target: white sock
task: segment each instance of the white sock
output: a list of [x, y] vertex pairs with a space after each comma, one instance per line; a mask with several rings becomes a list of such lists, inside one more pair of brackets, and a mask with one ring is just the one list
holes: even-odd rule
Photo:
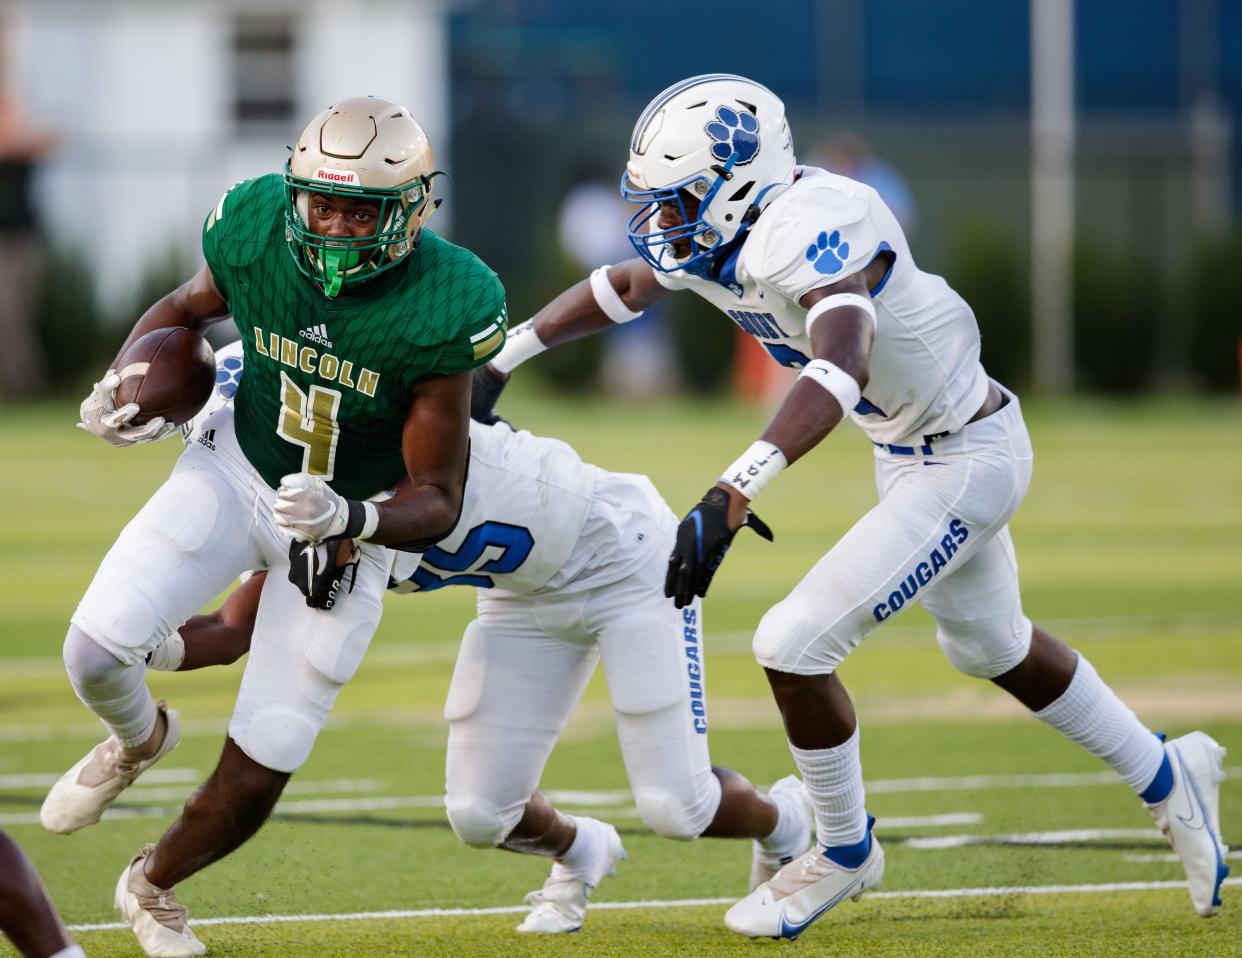
[[797, 807], [799, 803], [797, 796], [784, 792], [767, 795], [777, 807], [778, 815], [777, 823], [772, 832], [761, 840], [762, 847], [772, 850], [782, 850], [798, 841], [803, 819]]
[[176, 671], [183, 664], [185, 657], [185, 645], [184, 640], [178, 631], [174, 631], [147, 656], [147, 664], [150, 669], [164, 671]]
[[583, 881], [593, 887], [604, 877], [608, 866], [608, 844], [607, 825], [598, 819], [568, 815], [576, 823], [576, 836], [570, 847], [562, 857], [554, 861], [551, 877], [559, 880], [572, 878]]
[[86, 954], [79, 945], [74, 944], [48, 957], [51, 958], [87, 958]]
[[1059, 698], [1042, 710], [1032, 714], [1111, 766], [1136, 793], [1141, 793], [1152, 783], [1164, 759], [1164, 749], [1159, 739], [1137, 719], [1135, 715], [1101, 679], [1089, 661], [1079, 653], [1076, 670], [1069, 686]]
[[827, 848], [854, 845], [865, 839], [867, 822], [864, 804], [865, 800], [859, 751], [859, 730], [857, 726], [850, 738], [839, 746], [826, 749], [806, 750], [790, 745], [791, 752], [814, 806], [818, 841]]

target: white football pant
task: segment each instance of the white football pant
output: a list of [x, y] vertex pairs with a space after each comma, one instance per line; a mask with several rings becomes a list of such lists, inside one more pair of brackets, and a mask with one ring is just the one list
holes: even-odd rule
[[[1032, 468], [1032, 450], [1017, 398], [1005, 390], [1011, 401], [1001, 410], [931, 445], [932, 454], [901, 455], [876, 447], [876, 478], [880, 499], [814, 566], [788, 596], [764, 615], [752, 643], [758, 663], [773, 670], [801, 674], [830, 674], [871, 631], [917, 601], [937, 620], [937, 641], [956, 668], [974, 677], [995, 678], [1023, 662], [1029, 649], [1032, 627], [1021, 608], [1016, 559], [1007, 523], [1028, 490]], [[896, 445], [921, 450], [924, 437], [912, 437]]]
[[139, 664], [161, 640], [248, 570], [270, 569], [262, 594], [250, 650], [228, 734], [256, 763], [277, 771], [293, 772], [304, 763], [342, 685], [354, 675], [378, 624], [391, 560], [389, 549], [364, 543], [353, 592], [341, 595], [331, 612], [312, 609], [287, 577], [289, 541], [270, 518], [274, 493], [243, 456], [233, 432], [232, 409], [226, 406], [204, 422], [200, 438], [185, 450], [168, 479], [124, 529], [106, 556], [72, 618], [73, 624], [124, 664]]
[[447, 811], [455, 832], [465, 843], [483, 848], [500, 844], [519, 821], [555, 743], [586, 686], [598, 659], [602, 659], [624, 762], [640, 816], [655, 833], [684, 841], [696, 837], [711, 823], [720, 801], [720, 784], [712, 773], [708, 750], [700, 602], [678, 611], [663, 594], [665, 558], [672, 546], [675, 523], [670, 515], [659, 534], [663, 547], [639, 570], [621, 581], [569, 595], [522, 596], [498, 591], [479, 591], [478, 616], [466, 629], [444, 711], [450, 726], [446, 773]]

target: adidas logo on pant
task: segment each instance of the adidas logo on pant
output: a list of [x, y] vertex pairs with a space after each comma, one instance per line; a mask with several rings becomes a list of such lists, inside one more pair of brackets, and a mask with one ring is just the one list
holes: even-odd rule
[[299, 331], [299, 336], [329, 348], [333, 347], [333, 343], [328, 338], [328, 333], [326, 328], [326, 324], [319, 324]]

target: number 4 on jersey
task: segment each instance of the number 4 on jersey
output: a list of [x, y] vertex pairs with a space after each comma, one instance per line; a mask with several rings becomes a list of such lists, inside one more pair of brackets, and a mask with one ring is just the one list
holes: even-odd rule
[[337, 418], [341, 397], [339, 391], [315, 385], [310, 386], [309, 394], [305, 393], [282, 370], [281, 375], [282, 385], [281, 390], [282, 404], [277, 425], [277, 433], [286, 440], [304, 448], [302, 471], [331, 480], [333, 476], [339, 429]]

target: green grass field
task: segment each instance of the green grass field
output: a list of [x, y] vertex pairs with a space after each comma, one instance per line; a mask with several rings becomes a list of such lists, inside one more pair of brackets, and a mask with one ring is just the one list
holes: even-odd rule
[[[619, 825], [630, 856], [616, 878], [604, 882], [582, 933], [534, 941], [511, 930], [524, 894], [543, 881], [543, 861], [459, 846], [440, 810], [445, 727], [439, 715], [459, 634], [471, 614], [472, 594], [451, 588], [424, 597], [392, 598], [373, 648], [270, 824], [248, 846], [178, 887], [212, 955], [329, 956], [450, 955], [753, 955], [776, 946], [832, 955], [1242, 955], [1242, 887], [1226, 887], [1223, 914], [1207, 922], [1195, 916], [1183, 888], [1111, 886], [1175, 882], [1181, 871], [1139, 804], [1102, 766], [1039, 724], [991, 685], [959, 676], [940, 656], [927, 615], [916, 609], [877, 632], [841, 670], [862, 718], [864, 767], [889, 862], [883, 892], [837, 909], [792, 946], [736, 939], [721, 924], [725, 901], [743, 893], [750, 853], [746, 844], [707, 840], [681, 845], [646, 834], [632, 810], [602, 682], [594, 682], [547, 769], [545, 784], [568, 810], [589, 812]], [[1227, 401], [1123, 405], [1083, 400], [1027, 408], [1037, 456], [1033, 489], [1013, 525], [1029, 615], [1086, 653], [1148, 723], [1174, 735], [1201, 726], [1229, 748], [1233, 778], [1223, 788], [1223, 835], [1242, 837], [1242, 470], [1242, 407]], [[0, 824], [28, 850], [90, 956], [140, 955], [129, 931], [111, 926], [114, 879], [142, 842], [156, 840], [218, 755], [241, 668], [151, 677], [152, 688], [181, 710], [188, 730], [181, 747], [145, 777], [99, 825], [67, 837], [44, 834], [35, 817], [47, 786], [102, 735], [64, 678], [58, 652], [70, 613], [115, 533], [158, 484], [177, 453], [176, 442], [118, 452], [72, 429], [76, 409], [64, 404], [7, 409], [0, 437], [3, 460], [0, 571], [7, 619], [0, 662]], [[759, 617], [874, 499], [868, 443], [848, 429], [780, 479], [758, 504], [778, 540], [738, 539], [705, 604], [713, 758], [766, 784], [793, 770], [774, 708], [748, 642]], [[502, 405], [521, 425], [568, 440], [599, 466], [649, 473], [676, 511], [683, 511], [762, 426], [762, 414], [724, 403], [602, 404], [525, 395]], [[245, 921], [256, 916], [320, 916], [291, 921]], [[705, 904], [657, 907], [681, 899], [715, 899]], [[342, 918], [389, 911], [406, 916]]]

